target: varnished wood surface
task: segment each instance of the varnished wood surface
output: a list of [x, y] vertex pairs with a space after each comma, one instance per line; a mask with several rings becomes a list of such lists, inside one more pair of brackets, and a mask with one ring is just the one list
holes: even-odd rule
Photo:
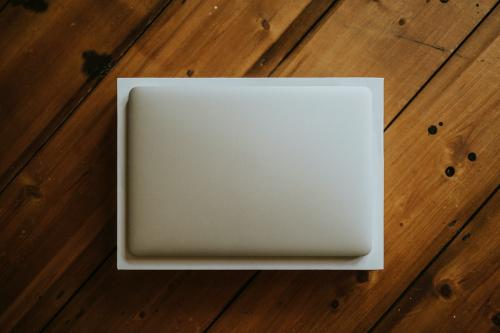
[[[433, 331], [484, 331], [500, 329], [500, 306], [496, 292], [500, 284], [498, 272], [499, 241], [494, 232], [497, 216], [500, 161], [500, 12], [495, 1], [452, 1], [430, 0], [399, 2], [380, 0], [349, 0], [161, 1], [129, 2], [39, 1], [10, 1], [0, 12], [0, 55], [0, 180], [0, 331], [117, 331], [224, 331], [303, 331]], [[385, 174], [385, 270], [376, 272], [116, 272], [115, 263], [116, 130], [115, 123], [116, 76], [271, 76], [380, 76], [385, 78]], [[466, 248], [455, 244], [476, 234], [477, 238]], [[475, 270], [486, 271], [479, 279]]]

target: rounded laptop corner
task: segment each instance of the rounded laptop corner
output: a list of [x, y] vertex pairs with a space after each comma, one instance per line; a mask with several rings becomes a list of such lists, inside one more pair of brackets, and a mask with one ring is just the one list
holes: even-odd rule
[[146, 250], [141, 242], [135, 237], [129, 236], [127, 239], [126, 249], [127, 253], [128, 254], [134, 257], [143, 257], [148, 255]]
[[356, 254], [360, 257], [368, 255], [371, 253], [373, 247], [372, 244], [372, 239], [371, 237], [367, 237], [369, 238], [359, 244], [358, 250]]

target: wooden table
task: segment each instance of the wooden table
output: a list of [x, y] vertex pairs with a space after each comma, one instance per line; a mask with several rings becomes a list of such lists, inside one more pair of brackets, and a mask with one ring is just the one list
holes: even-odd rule
[[[371, 329], [377, 332], [479, 332], [500, 330], [500, 193], [500, 11], [495, 0], [254, 0], [147, 0], [143, 1], [59, 0], [0, 0], [0, 331], [143, 332], [200, 331], [223, 332], [363, 332]], [[116, 124], [116, 78], [140, 76], [208, 77], [213, 76], [372, 76], [385, 77], [385, 270], [373, 272], [329, 271], [187, 271], [135, 272], [115, 270]]]

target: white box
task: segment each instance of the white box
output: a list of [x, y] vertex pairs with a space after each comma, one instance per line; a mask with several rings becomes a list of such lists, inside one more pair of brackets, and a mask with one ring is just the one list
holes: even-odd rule
[[[117, 137], [117, 171], [117, 234], [118, 248], [117, 263], [118, 269], [250, 269], [334, 269], [338, 270], [369, 269], [383, 269], [383, 134], [383, 79], [377, 78], [244, 78], [240, 79], [218, 78], [195, 79], [189, 78], [184, 79], [176, 78], [119, 78], [117, 84]], [[287, 257], [176, 257], [135, 257], [127, 249], [126, 197], [126, 109], [129, 93], [133, 87], [159, 86], [192, 89], [203, 89], [204, 87], [231, 86], [244, 86], [346, 86], [367, 87], [372, 93], [373, 147], [373, 153], [375, 157], [373, 186], [375, 190], [372, 225], [372, 248], [369, 254], [361, 257], [303, 257], [299, 258]]]

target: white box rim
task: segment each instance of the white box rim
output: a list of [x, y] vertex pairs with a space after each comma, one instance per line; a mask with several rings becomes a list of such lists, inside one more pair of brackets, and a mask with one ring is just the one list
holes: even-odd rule
[[[117, 268], [128, 270], [238, 270], [246, 269], [253, 270], [292, 270], [296, 269], [307, 270], [370, 270], [383, 269], [384, 257], [384, 165], [383, 150], [384, 78], [333, 78], [326, 78], [117, 78]], [[130, 90], [135, 87], [144, 86], [160, 86], [183, 85], [187, 87], [210, 85], [229, 85], [283, 85], [306, 86], [356, 86], [365, 87], [371, 90], [374, 116], [373, 121], [374, 131], [373, 150], [376, 155], [374, 173], [380, 176], [374, 179], [376, 191], [380, 194], [375, 201], [372, 235], [373, 239], [371, 252], [366, 256], [354, 258], [165, 258], [139, 258], [127, 253], [126, 240], [125, 202], [126, 190], [126, 106]]]

